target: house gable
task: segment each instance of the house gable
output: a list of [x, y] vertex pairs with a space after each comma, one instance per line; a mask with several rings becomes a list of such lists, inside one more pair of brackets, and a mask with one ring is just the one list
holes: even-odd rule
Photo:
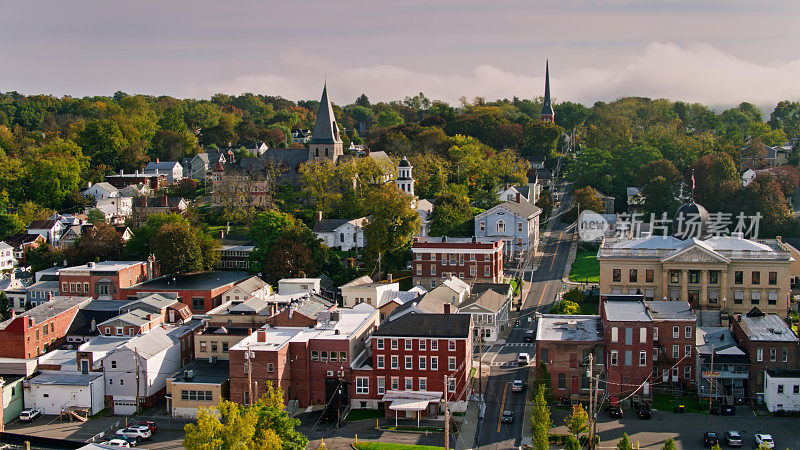
[[729, 259], [710, 249], [705, 248], [696, 243], [672, 253], [661, 260], [663, 262], [679, 262], [683, 263], [688, 262], [702, 262], [725, 263], [730, 263]]

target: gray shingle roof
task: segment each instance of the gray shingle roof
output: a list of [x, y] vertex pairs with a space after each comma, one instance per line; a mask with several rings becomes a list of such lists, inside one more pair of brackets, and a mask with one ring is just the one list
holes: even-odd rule
[[341, 143], [342, 141], [339, 135], [339, 131], [328, 95], [327, 90], [327, 85], [325, 85], [323, 91], [320, 103], [312, 133], [311, 143]]
[[536, 340], [553, 341], [579, 341], [583, 342], [602, 341], [602, 322], [599, 315], [554, 315], [546, 314], [539, 317], [537, 325], [537, 333]]
[[314, 224], [313, 231], [316, 232], [331, 232], [341, 226], [345, 224], [350, 221], [347, 219], [322, 219]]
[[606, 300], [604, 303], [604, 307], [605, 315], [609, 321], [632, 322], [652, 322], [651, 318], [646, 311], [645, 306], [641, 301], [622, 301]]
[[782, 319], [778, 315], [770, 314], [752, 317], [748, 314], [741, 317], [740, 325], [750, 340], [755, 341], [768, 341], [795, 342], [798, 340], [794, 333]]
[[407, 337], [428, 337], [451, 338], [467, 338], [470, 334], [471, 315], [465, 314], [406, 314], [394, 319], [390, 318], [382, 323], [378, 329], [374, 332], [372, 336]]
[[682, 301], [650, 301], [645, 303], [648, 306], [651, 317], [656, 320], [696, 320], [696, 315], [692, 310], [688, 302]]

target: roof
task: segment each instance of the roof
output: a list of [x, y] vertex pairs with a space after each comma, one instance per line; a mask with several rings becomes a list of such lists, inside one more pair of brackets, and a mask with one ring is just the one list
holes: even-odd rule
[[164, 311], [162, 310], [178, 302], [180, 306], [187, 306], [182, 303], [180, 303], [174, 295], [161, 294], [155, 293], [157, 294], [150, 294], [129, 302], [119, 307], [119, 311], [127, 310], [137, 308], [137, 306], [150, 307], [159, 311]]
[[133, 310], [113, 317], [102, 323], [98, 324], [98, 327], [103, 326], [118, 321], [130, 324], [136, 326], [141, 326], [151, 322], [150, 315], [153, 313], [140, 309], [135, 309]]
[[251, 294], [256, 291], [268, 285], [265, 281], [256, 276], [251, 276], [243, 281], [239, 283], [235, 286], [241, 289], [246, 292]]
[[739, 323], [742, 329], [751, 341], [795, 342], [798, 340], [794, 333], [782, 319], [777, 314], [768, 314], [761, 316], [751, 316], [749, 312], [747, 315], [742, 315]]
[[138, 207], [161, 208], [172, 208], [179, 207], [183, 201], [185, 204], [185, 200], [181, 197], [166, 197], [161, 196], [157, 197], [134, 197], [134, 206]]
[[[78, 351], [85, 352], [102, 353], [106, 353], [116, 349], [126, 342], [133, 338], [129, 336], [122, 337], [112, 336], [96, 336], [85, 342], [78, 347]], [[95, 357], [95, 361], [99, 358]]]
[[515, 200], [508, 200], [478, 215], [478, 217], [483, 217], [489, 214], [492, 210], [503, 209], [510, 211], [513, 214], [525, 218], [529, 218], [537, 215], [541, 213], [541, 209], [534, 205], [524, 198], [520, 198], [519, 203]]
[[459, 311], [468, 306], [476, 304], [494, 312], [498, 312], [510, 299], [507, 295], [499, 293], [491, 289], [479, 294], [473, 294], [463, 303], [459, 307]]
[[162, 352], [176, 344], [170, 337], [164, 328], [158, 327], [145, 334], [132, 338], [120, 347], [133, 351], [137, 351], [140, 356], [145, 358], [149, 358]]
[[140, 290], [154, 289], [167, 290], [209, 290], [225, 286], [230, 283], [236, 283], [251, 276], [245, 272], [237, 271], [210, 271], [206, 272], [198, 272], [189, 274], [164, 276], [140, 283], [131, 287]]
[[640, 193], [640, 191], [638, 187], [630, 187], [630, 186], [626, 188], [626, 192], [627, 196], [632, 196], [639, 195]]
[[8, 244], [15, 248], [18, 248], [24, 244], [31, 243], [37, 240], [41, 235], [37, 234], [20, 233], [16, 233], [6, 240]]
[[103, 189], [109, 192], [118, 192], [118, 189], [109, 183], [107, 182], [98, 182], [89, 187], [98, 187]]
[[[67, 335], [76, 335], [83, 336], [94, 335], [98, 333], [96, 327], [99, 324], [119, 315], [119, 306], [125, 304], [125, 302], [113, 301], [118, 304], [117, 308], [108, 310], [98, 309], [88, 309], [88, 306], [97, 301], [97, 299], [77, 312], [68, 330]], [[91, 329], [92, 320], [95, 320], [95, 331]]]
[[770, 378], [800, 378], [800, 370], [771, 369], [766, 369], [767, 372]]
[[72, 308], [80, 305], [83, 303], [87, 304], [91, 301], [91, 297], [78, 297], [54, 296], [52, 300], [41, 304], [31, 309], [6, 320], [0, 323], [0, 331], [7, 326], [13, 321], [21, 317], [26, 317], [33, 318], [35, 324], [39, 324], [47, 320], [57, 316]]
[[398, 167], [411, 167], [411, 165], [406, 156], [403, 156], [401, 160], [398, 165], [400, 166]]
[[312, 133], [311, 143], [341, 143], [342, 141], [339, 135], [338, 127], [328, 95], [327, 90], [327, 85], [325, 84], [323, 90], [318, 111]]
[[549, 60], [546, 63], [546, 71], [545, 90], [544, 94], [543, 105], [541, 115], [554, 115], [551, 103], [550, 91], [549, 74]]
[[43, 373], [29, 380], [31, 384], [48, 385], [82, 386], [90, 384], [93, 381], [104, 376], [102, 372], [90, 372], [86, 374], [83, 374], [75, 372], [58, 372], [56, 373]]
[[57, 224], [57, 220], [35, 220], [31, 221], [27, 228], [30, 229], [51, 229]]
[[134, 267], [146, 263], [143, 261], [104, 261], [100, 262], [92, 262], [82, 265], [74, 266], [60, 269], [59, 274], [68, 274], [72, 271], [82, 271], [105, 272], [118, 272], [118, 271]]
[[572, 341], [587, 342], [602, 341], [602, 322], [600, 316], [596, 315], [566, 315], [546, 314], [540, 316], [537, 321], [536, 330], [536, 341]]
[[145, 171], [158, 170], [172, 170], [175, 166], [180, 165], [178, 161], [160, 161], [158, 162], [150, 162], [145, 166]]
[[649, 301], [645, 303], [653, 320], [688, 320], [695, 321], [697, 318], [689, 303], [685, 301]]
[[604, 306], [603, 308], [605, 317], [610, 321], [621, 322], [650, 322], [651, 318], [648, 313], [643, 302], [639, 301], [613, 300], [604, 300]]
[[406, 314], [398, 317], [391, 317], [384, 321], [377, 330], [373, 332], [373, 336], [406, 337], [427, 337], [450, 338], [466, 338], [470, 337], [471, 315], [465, 314]]
[[[171, 377], [174, 383], [187, 383], [210, 384], [221, 384], [229, 379], [229, 360], [218, 360], [212, 364], [206, 359], [199, 358], [193, 360], [180, 369], [181, 370]], [[193, 376], [187, 379], [185, 375], [188, 370], [193, 371]]]
[[373, 283], [373, 282], [372, 278], [366, 275], [364, 275], [353, 280], [340, 286], [340, 288], [356, 286]]
[[313, 232], [331, 232], [343, 225], [349, 222], [349, 219], [323, 219], [316, 222], [313, 227]]
[[495, 292], [502, 294], [509, 294], [512, 288], [510, 283], [498, 283], [478, 282], [472, 283], [471, 292], [473, 295], [480, 294], [488, 290], [492, 290]]
[[730, 355], [745, 355], [745, 352], [739, 348], [733, 335], [727, 327], [713, 326], [709, 327], [696, 327], [695, 344], [699, 354], [703, 354], [710, 355], [712, 351], [717, 355], [724, 350], [729, 350], [724, 353]]

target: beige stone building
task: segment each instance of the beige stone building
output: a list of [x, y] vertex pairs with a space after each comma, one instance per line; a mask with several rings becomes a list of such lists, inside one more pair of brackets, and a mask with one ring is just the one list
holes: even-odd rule
[[198, 359], [194, 360], [166, 380], [166, 388], [167, 406], [171, 416], [189, 419], [197, 419], [198, 407], [212, 407], [218, 405], [221, 400], [229, 398], [230, 385], [228, 361], [220, 361], [210, 362], [206, 359]]
[[643, 294], [646, 299], [688, 301], [694, 309], [722, 310], [732, 313], [745, 313], [755, 306], [765, 312], [786, 316], [790, 292], [791, 268], [794, 262], [789, 249], [781, 240], [752, 240], [735, 235], [723, 237], [678, 239], [672, 236], [649, 236], [626, 240], [605, 239], [598, 251], [600, 270], [600, 292], [610, 294]]

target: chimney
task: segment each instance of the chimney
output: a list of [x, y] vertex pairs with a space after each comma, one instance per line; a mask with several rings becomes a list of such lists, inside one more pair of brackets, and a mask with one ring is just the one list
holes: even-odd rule
[[317, 211], [316, 216], [316, 221], [318, 222], [322, 220], [323, 216], [323, 215], [322, 211]]
[[156, 161], [157, 164], [161, 163], [160, 162], [159, 158], [157, 158]]
[[260, 329], [258, 330], [257, 331], [257, 342], [266, 342], [266, 330]]
[[219, 239], [223, 239], [225, 235], [225, 231], [224, 230], [220, 230], [219, 233]]
[[520, 203], [521, 195], [518, 191], [516, 194], [516, 203]]
[[120, 171], [120, 175], [124, 175], [124, 171], [122, 168]]
[[88, 262], [87, 265], [87, 267], [91, 269], [95, 267], [95, 263], [93, 262]]
[[447, 304], [444, 304], [444, 314], [450, 314], [451, 312], [451, 306], [449, 303], [445, 303]]
[[47, 295], [47, 302], [50, 302], [52, 299], [52, 292], [48, 292]]
[[388, 283], [392, 283], [393, 281], [393, 277], [391, 273], [387, 273], [387, 281]]
[[93, 333], [96, 329], [96, 320], [93, 318], [90, 323], [90, 329]]

